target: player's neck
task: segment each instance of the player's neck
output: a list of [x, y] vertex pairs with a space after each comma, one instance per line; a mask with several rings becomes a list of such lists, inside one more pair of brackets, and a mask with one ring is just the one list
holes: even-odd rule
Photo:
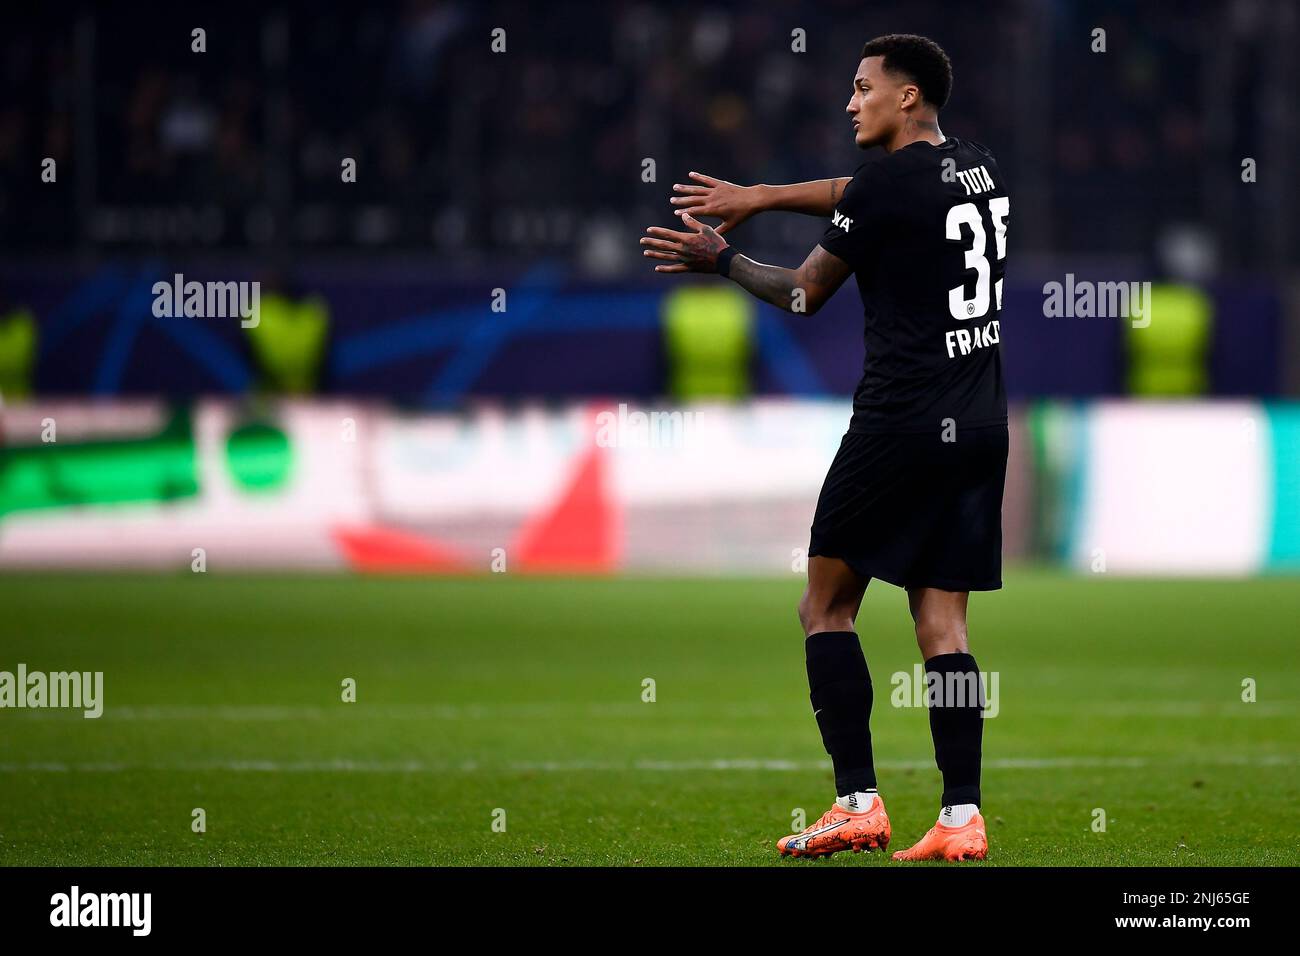
[[939, 126], [935, 115], [915, 117], [909, 115], [896, 133], [884, 147], [888, 154], [919, 141], [924, 141], [936, 146], [940, 145], [947, 140]]

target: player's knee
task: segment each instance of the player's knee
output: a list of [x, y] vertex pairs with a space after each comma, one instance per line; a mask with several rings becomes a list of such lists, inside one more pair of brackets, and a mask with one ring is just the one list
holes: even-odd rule
[[813, 607], [811, 598], [809, 593], [805, 591], [797, 605], [797, 613], [800, 624], [806, 634], [810, 633], [809, 628], [813, 618]]
[[936, 617], [917, 619], [915, 628], [918, 646], [926, 658], [949, 653], [968, 653], [968, 640], [965, 620], [957, 618]]
[[829, 631], [845, 631], [854, 629], [854, 614], [852, 609], [843, 605], [815, 598], [809, 592], [805, 592], [798, 605], [798, 616], [805, 635]]

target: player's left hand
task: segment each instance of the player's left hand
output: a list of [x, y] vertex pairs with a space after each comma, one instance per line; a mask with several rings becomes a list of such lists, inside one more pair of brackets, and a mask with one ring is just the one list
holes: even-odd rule
[[681, 215], [683, 224], [694, 231], [680, 232], [660, 227], [647, 227], [647, 235], [640, 240], [645, 257], [672, 263], [656, 265], [655, 272], [685, 272], [716, 273], [718, 255], [728, 244], [712, 227], [697, 220], [684, 210]]
[[695, 184], [673, 184], [673, 190], [681, 195], [671, 197], [670, 203], [678, 208], [673, 211], [679, 216], [688, 209], [695, 217], [703, 215], [720, 217], [723, 221], [716, 226], [716, 231], [721, 235], [764, 209], [761, 186], [743, 186], [693, 171], [688, 174]]

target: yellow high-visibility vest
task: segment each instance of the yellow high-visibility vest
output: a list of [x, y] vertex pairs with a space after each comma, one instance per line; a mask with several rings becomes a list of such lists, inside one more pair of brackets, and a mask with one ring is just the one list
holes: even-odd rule
[[1209, 379], [1208, 354], [1214, 307], [1209, 297], [1196, 286], [1160, 282], [1152, 285], [1148, 306], [1149, 324], [1141, 328], [1127, 322], [1128, 388], [1132, 395], [1151, 397], [1171, 397], [1200, 395], [1206, 391]]
[[18, 308], [0, 316], [0, 399], [7, 402], [26, 400], [32, 395], [32, 376], [35, 362], [37, 334], [35, 321], [30, 309]]
[[754, 306], [747, 296], [728, 284], [685, 286], [668, 293], [664, 298], [661, 312], [668, 360], [669, 393], [679, 400], [716, 397], [735, 398], [749, 394], [751, 387], [749, 364], [753, 349]]

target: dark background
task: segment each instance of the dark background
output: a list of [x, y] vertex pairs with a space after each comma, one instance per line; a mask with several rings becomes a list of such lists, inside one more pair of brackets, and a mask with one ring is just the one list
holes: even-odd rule
[[[1072, 274], [1106, 281], [1188, 277], [1214, 298], [1211, 394], [1295, 394], [1289, 362], [1300, 193], [1295, 187], [1297, 8], [1284, 0], [1196, 0], [1192, 2], [782, 3], [759, 0], [742, 4], [638, 3], [64, 4], [4, 12], [0, 44], [0, 310], [29, 307], [38, 325], [37, 394], [200, 394], [255, 389], [260, 376], [239, 328], [130, 318], [157, 278], [254, 279], [297, 296], [323, 294], [330, 309], [329, 346], [318, 389], [436, 405], [472, 396], [657, 395], [664, 391], [658, 297], [683, 280], [652, 275], [635, 245], [645, 224], [670, 224], [670, 186], [693, 168], [745, 184], [848, 175], [860, 161], [843, 111], [862, 42], [891, 30], [925, 33], [944, 45], [954, 62], [955, 86], [942, 128], [993, 148], [1013, 194], [1004, 343], [1013, 398], [1123, 393], [1123, 328], [1105, 320], [1050, 320], [1041, 315], [1042, 284]], [[753, 388], [760, 394], [847, 394], [859, 374], [860, 310], [852, 284], [812, 321], [759, 306]], [[748, 253], [787, 265], [801, 260], [825, 223], [791, 215], [757, 218], [733, 234]], [[486, 323], [492, 288], [510, 288], [513, 315]], [[57, 160], [58, 183], [40, 182], [42, 158]], [[357, 183], [340, 182], [341, 158], [357, 160]], [[1241, 182], [1243, 158], [1257, 160], [1258, 182]], [[206, 53], [191, 52], [192, 28], [206, 29]], [[507, 52], [490, 51], [493, 28], [506, 29]], [[793, 29], [806, 30], [807, 53], [791, 52]], [[656, 160], [656, 182], [641, 181], [644, 158]], [[1096, 27], [1106, 30], [1106, 53], [1091, 52]]]

